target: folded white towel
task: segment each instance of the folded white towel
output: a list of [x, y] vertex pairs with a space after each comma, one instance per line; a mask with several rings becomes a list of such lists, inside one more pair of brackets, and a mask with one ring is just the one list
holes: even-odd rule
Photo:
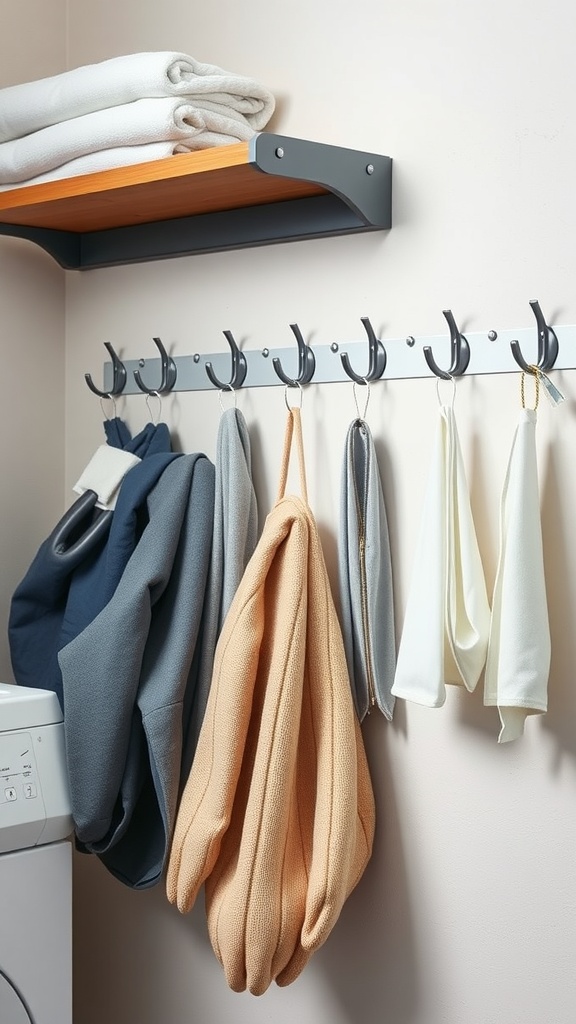
[[[16, 183], [35, 177], [71, 161], [97, 151], [164, 141], [183, 142], [186, 149], [199, 148], [247, 140], [255, 133], [243, 116], [236, 112], [229, 116], [211, 109], [202, 110], [185, 99], [156, 98], [140, 100], [84, 115], [43, 129], [25, 137], [0, 144], [0, 184]], [[190, 142], [203, 132], [204, 136], [200, 144], [191, 147]]]
[[420, 529], [398, 656], [392, 695], [431, 707], [442, 707], [446, 698], [445, 683], [463, 684], [469, 692], [475, 688], [485, 663], [490, 624], [490, 613], [483, 570], [472, 516], [468, 489], [453, 409], [442, 405]]
[[551, 655], [551, 648], [543, 558], [535, 435], [536, 411], [531, 409], [523, 409], [514, 438], [502, 495], [500, 526], [500, 553], [494, 592], [491, 630], [485, 676], [484, 704], [498, 707], [502, 727], [498, 739], [501, 744], [522, 736], [527, 715], [547, 711], [547, 689]]
[[68, 162], [45, 173], [20, 182], [0, 185], [0, 193], [22, 187], [27, 187], [52, 181], [84, 175], [119, 167], [139, 164], [162, 159], [173, 155], [178, 152], [189, 152], [182, 144], [168, 141], [136, 146], [117, 147], [88, 154]]
[[196, 60], [191, 56], [177, 52], [160, 51], [131, 54], [80, 67], [53, 77], [27, 82], [0, 90], [0, 142], [18, 138], [43, 128], [99, 110], [150, 97], [202, 96], [241, 113], [256, 132], [267, 124], [274, 110], [275, 100], [271, 92], [255, 80]]

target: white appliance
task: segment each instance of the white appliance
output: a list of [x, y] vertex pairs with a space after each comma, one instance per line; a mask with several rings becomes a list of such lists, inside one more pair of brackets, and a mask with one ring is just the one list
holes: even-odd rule
[[73, 829], [64, 754], [63, 719], [58, 699], [53, 692], [0, 683], [0, 1024], [72, 1024], [72, 847], [68, 839]]

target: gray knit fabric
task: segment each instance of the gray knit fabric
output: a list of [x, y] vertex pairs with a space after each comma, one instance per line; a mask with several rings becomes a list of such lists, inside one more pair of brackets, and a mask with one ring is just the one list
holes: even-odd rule
[[371, 707], [371, 689], [375, 704], [388, 720], [392, 719], [395, 700], [391, 693], [394, 677], [396, 657], [391, 560], [387, 518], [373, 438], [365, 421], [357, 419], [350, 426], [346, 439], [341, 488], [340, 533], [338, 553], [341, 613], [341, 623], [351, 684], [358, 717], [361, 722]]
[[251, 450], [248, 429], [244, 415], [236, 408], [228, 408], [221, 416], [217, 438], [215, 461], [215, 502], [211, 565], [202, 628], [202, 643], [197, 684], [194, 690], [194, 703], [190, 733], [186, 743], [182, 777], [185, 783], [191, 765], [206, 707], [211, 681], [216, 644], [224, 621], [245, 569], [254, 551], [258, 538], [258, 514], [257, 501], [252, 479]]
[[210, 558], [214, 503], [214, 465], [203, 455], [181, 455], [165, 469], [147, 501], [149, 520], [111, 600], [87, 628], [58, 654], [66, 699], [65, 733], [67, 762], [77, 839], [86, 851], [97, 853], [110, 871], [128, 885], [142, 889], [160, 880], [174, 824], [181, 765], [183, 736], [183, 706], [186, 690], [195, 687], [194, 654], [197, 646]]

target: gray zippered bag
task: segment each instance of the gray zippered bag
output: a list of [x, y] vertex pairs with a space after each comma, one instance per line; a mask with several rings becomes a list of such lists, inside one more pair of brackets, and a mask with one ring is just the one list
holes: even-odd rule
[[373, 439], [367, 423], [359, 417], [350, 424], [346, 439], [341, 488], [339, 549], [338, 553], [341, 613], [341, 623], [352, 690], [359, 721], [376, 705], [388, 720], [392, 719], [395, 699], [391, 693], [395, 673], [396, 655], [391, 558], [387, 518], [382, 487]]

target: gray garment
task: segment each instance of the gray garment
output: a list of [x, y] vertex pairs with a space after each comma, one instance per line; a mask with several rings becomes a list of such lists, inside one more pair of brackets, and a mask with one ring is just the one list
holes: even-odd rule
[[224, 411], [220, 419], [215, 456], [215, 501], [212, 555], [202, 628], [203, 638], [197, 684], [194, 691], [194, 703], [190, 733], [186, 746], [186, 754], [183, 764], [182, 782], [186, 782], [203, 720], [211, 682], [216, 645], [222, 626], [247, 565], [255, 549], [258, 538], [258, 516], [257, 501], [252, 479], [250, 438], [245, 418], [237, 408], [231, 408]]
[[391, 691], [394, 679], [396, 656], [391, 559], [386, 511], [374, 444], [368, 425], [359, 418], [351, 424], [347, 433], [341, 487], [340, 534], [338, 554], [341, 612], [341, 623], [352, 690], [360, 722], [375, 704], [388, 720], [392, 719], [395, 701]]
[[195, 686], [193, 659], [198, 640], [210, 559], [214, 503], [214, 466], [204, 455], [183, 455], [167, 466], [147, 499], [148, 522], [110, 601], [86, 629], [59, 653], [66, 702], [65, 729], [67, 763], [77, 840], [86, 851], [98, 854], [109, 870], [129, 886], [143, 888], [160, 880], [171, 837], [177, 802], [183, 746], [183, 706], [186, 690]]

